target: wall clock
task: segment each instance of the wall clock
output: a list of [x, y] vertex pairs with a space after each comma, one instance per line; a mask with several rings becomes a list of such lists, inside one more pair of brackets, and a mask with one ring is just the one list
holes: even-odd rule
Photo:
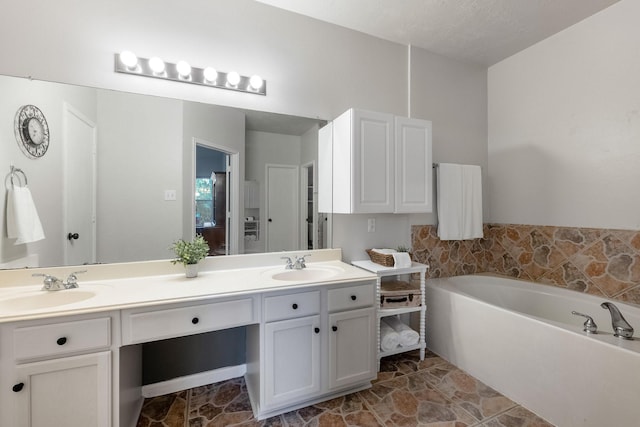
[[49, 128], [45, 117], [41, 110], [35, 106], [31, 105], [26, 105], [19, 108], [16, 114], [14, 122], [14, 129], [18, 145], [26, 156], [30, 158], [38, 158], [43, 156], [47, 151], [49, 144]]

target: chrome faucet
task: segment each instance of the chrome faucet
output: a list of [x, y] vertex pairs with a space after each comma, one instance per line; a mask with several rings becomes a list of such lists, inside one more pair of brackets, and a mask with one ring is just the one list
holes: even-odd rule
[[63, 281], [54, 276], [48, 274], [38, 273], [32, 274], [33, 277], [44, 277], [42, 290], [49, 291], [56, 291], [75, 288], [79, 287], [77, 283], [77, 274], [84, 273], [86, 272], [86, 270], [73, 272], [69, 275], [66, 282]]
[[614, 304], [607, 302], [602, 302], [601, 307], [609, 310], [611, 315], [614, 334], [614, 336], [619, 337], [626, 339], [632, 339], [634, 331], [633, 327], [628, 323], [619, 310]]
[[286, 264], [285, 269], [291, 269], [300, 270], [306, 268], [305, 258], [312, 255], [308, 254], [300, 257], [296, 256], [294, 261], [292, 261], [290, 257], [281, 257], [281, 259], [285, 259], [287, 261]]

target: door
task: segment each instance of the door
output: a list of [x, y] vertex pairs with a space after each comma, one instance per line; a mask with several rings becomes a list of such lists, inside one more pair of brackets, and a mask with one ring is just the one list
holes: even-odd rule
[[320, 316], [310, 316], [302, 318], [267, 323], [265, 327], [265, 352], [264, 365], [266, 394], [265, 395], [265, 404], [269, 407], [279, 406], [294, 401], [301, 401], [303, 397], [318, 393], [320, 389]]
[[111, 427], [111, 368], [110, 352], [98, 353], [20, 365], [15, 370], [17, 377], [23, 384], [21, 390], [15, 393], [18, 413], [17, 417], [18, 427], [47, 427], [54, 426], [77, 427]]
[[299, 249], [318, 249], [318, 225], [317, 220], [318, 216], [317, 205], [317, 195], [315, 181], [315, 162], [310, 162], [301, 166], [301, 187], [300, 244]]
[[267, 193], [266, 203], [267, 221], [266, 225], [267, 229], [266, 238], [267, 252], [280, 251], [287, 251], [299, 249], [299, 181], [298, 177], [299, 171], [298, 166], [284, 165], [267, 165], [266, 189]]
[[371, 379], [376, 378], [375, 317], [375, 312], [373, 308], [363, 309], [331, 314], [329, 316], [330, 334], [329, 343], [329, 388], [334, 389], [340, 388]]
[[64, 179], [64, 241], [65, 265], [80, 265], [96, 262], [96, 125], [69, 104], [65, 104], [63, 113], [64, 151], [63, 167]]

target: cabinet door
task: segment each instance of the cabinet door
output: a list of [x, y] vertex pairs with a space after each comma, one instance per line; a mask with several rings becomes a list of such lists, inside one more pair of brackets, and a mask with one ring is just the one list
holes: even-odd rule
[[433, 178], [432, 165], [432, 125], [430, 121], [406, 118], [396, 117], [395, 126], [396, 140], [395, 151], [396, 155], [395, 176], [395, 213], [404, 213], [432, 212], [433, 208], [432, 182]]
[[329, 316], [329, 387], [332, 389], [345, 387], [376, 378], [375, 320], [375, 313], [374, 308], [363, 309], [331, 314]]
[[15, 369], [17, 383], [14, 389], [16, 400], [17, 415], [16, 419], [19, 427], [47, 427], [54, 426], [77, 427], [111, 427], [111, 361], [110, 352], [98, 353], [19, 365]]
[[316, 315], [307, 317], [268, 323], [265, 326], [265, 350], [264, 361], [265, 383], [265, 407], [274, 407], [301, 400], [305, 397], [318, 393], [320, 388], [320, 317]]

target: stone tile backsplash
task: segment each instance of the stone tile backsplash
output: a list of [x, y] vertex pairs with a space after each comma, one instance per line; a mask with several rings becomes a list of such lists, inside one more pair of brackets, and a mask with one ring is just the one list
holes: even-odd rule
[[484, 238], [460, 241], [442, 241], [438, 239], [436, 225], [412, 226], [412, 250], [415, 261], [429, 264], [428, 277], [434, 278], [487, 272], [501, 274], [549, 285], [557, 286], [640, 305], [640, 231], [524, 225], [484, 224]]

